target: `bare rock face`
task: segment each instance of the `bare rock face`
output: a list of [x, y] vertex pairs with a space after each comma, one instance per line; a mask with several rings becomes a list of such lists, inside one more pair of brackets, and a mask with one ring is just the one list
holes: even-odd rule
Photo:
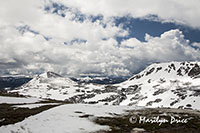
[[47, 77], [50, 78], [62, 77], [62, 76], [56, 73], [48, 71], [47, 73]]
[[154, 67], [150, 69], [146, 74], [146, 76], [152, 73], [155, 69]]
[[198, 64], [194, 64], [196, 65], [189, 71], [188, 76], [192, 77], [196, 77], [196, 76], [200, 75], [200, 66]]

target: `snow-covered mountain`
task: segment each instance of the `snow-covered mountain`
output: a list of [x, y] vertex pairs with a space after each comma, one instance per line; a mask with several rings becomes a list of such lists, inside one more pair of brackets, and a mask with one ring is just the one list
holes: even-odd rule
[[17, 92], [23, 95], [27, 95], [36, 97], [53, 99], [62, 100], [68, 99], [67, 98], [71, 95], [69, 94], [73, 94], [78, 85], [77, 83], [68, 78], [65, 78], [60, 75], [53, 72], [47, 72], [40, 75], [38, 75], [30, 81], [27, 83], [16, 89], [11, 91], [12, 92]]
[[132, 77], [128, 80], [118, 85], [122, 88], [135, 88], [135, 92], [130, 95], [126, 95], [128, 98], [119, 104], [136, 104], [140, 106], [163, 107], [183, 108], [186, 107], [200, 109], [200, 63], [194, 62], [172, 62], [170, 63], [152, 64], [143, 71], [136, 75]]
[[171, 62], [167, 63], [153, 64], [149, 66], [144, 70], [138, 74], [135, 75], [126, 81], [118, 84], [110, 85], [84, 84], [79, 84], [67, 78], [64, 78], [52, 72], [48, 72], [44, 74], [38, 76], [26, 84], [14, 91], [24, 95], [29, 95], [38, 97], [47, 98], [70, 101], [76, 103], [89, 103], [98, 104], [121, 105], [133, 105], [153, 107], [162, 107], [183, 108], [187, 108], [200, 109], [200, 63], [194, 62]]

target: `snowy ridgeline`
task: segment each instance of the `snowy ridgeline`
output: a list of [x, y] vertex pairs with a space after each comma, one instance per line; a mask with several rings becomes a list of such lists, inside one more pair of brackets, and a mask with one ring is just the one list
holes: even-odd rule
[[[142, 109], [141, 107], [119, 106], [112, 106], [98, 105], [70, 104], [65, 104], [67, 105], [62, 105], [48, 110], [34, 116], [32, 116], [28, 118], [23, 121], [18, 123], [0, 127], [0, 132], [3, 133], [17, 132], [24, 133], [32, 132], [33, 133], [56, 133], [54, 132], [61, 133], [72, 133], [89, 132], [93, 132], [101, 130], [109, 130], [109, 126], [104, 126], [98, 125], [91, 121], [96, 117], [112, 117], [112, 114], [120, 114], [125, 113], [126, 110], [135, 110]], [[87, 114], [88, 118], [84, 118]]]
[[118, 84], [110, 85], [84, 84], [85, 83], [79, 84], [68, 78], [64, 78], [61, 76], [52, 72], [48, 72], [37, 76], [30, 81], [26, 84], [10, 92], [18, 92], [19, 94], [32, 96], [40, 98], [46, 98], [69, 101], [75, 103], [84, 103], [112, 105], [132, 105], [152, 107], [160, 107], [183, 108], [187, 108], [200, 109], [200, 63], [196, 62], [172, 62], [168, 63], [153, 64], [149, 66], [143, 71], [124, 82]]

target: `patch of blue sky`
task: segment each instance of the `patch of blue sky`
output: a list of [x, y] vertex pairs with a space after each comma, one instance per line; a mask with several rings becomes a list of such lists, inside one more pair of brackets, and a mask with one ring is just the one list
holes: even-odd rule
[[74, 39], [68, 42], [64, 42], [64, 45], [68, 45], [79, 44], [83, 44], [87, 42], [87, 40], [76, 38], [74, 38]]
[[48, 41], [53, 38], [49, 37], [43, 35], [43, 38], [47, 41]]
[[[21, 35], [24, 35], [25, 32], [30, 32], [34, 34], [35, 35], [40, 35], [40, 33], [31, 29], [31, 27], [27, 25], [23, 25], [25, 26], [21, 26], [17, 27], [17, 29]], [[43, 38], [47, 41], [48, 41], [53, 38], [42, 35]]]
[[[154, 37], [158, 37], [163, 33], [170, 30], [174, 29], [178, 29], [182, 31], [185, 37], [185, 39], [188, 39], [191, 43], [196, 42], [200, 42], [200, 30], [191, 28], [184, 25], [179, 25], [175, 23], [171, 22], [165, 22], [167, 23], [160, 22], [158, 17], [154, 15], [150, 15], [146, 17], [149, 19], [141, 18], [134, 18], [127, 15], [128, 16], [120, 17], [113, 17], [115, 25], [118, 26], [122, 25], [122, 28], [129, 31], [128, 35], [123, 37], [119, 36], [116, 36], [116, 40], [118, 41], [119, 45], [121, 41], [134, 37], [143, 42], [145, 42], [145, 34], [147, 33], [152, 36]], [[50, 2], [52, 4], [44, 6], [46, 7], [43, 9], [49, 13], [53, 13], [58, 15], [62, 17], [67, 17], [65, 12], [70, 12], [75, 16], [70, 19], [73, 21], [84, 22], [85, 20], [89, 20], [92, 22], [100, 21], [98, 22], [105, 28], [107, 25], [103, 22], [104, 16], [102, 15], [92, 16], [94, 15], [86, 15], [82, 13], [77, 9], [73, 9], [59, 3]]]
[[17, 29], [19, 32], [19, 33], [23, 35], [25, 32], [30, 32], [36, 35], [40, 34], [40, 33], [31, 29], [30, 26], [26, 25], [22, 26], [17, 27]]
[[65, 17], [66, 16], [65, 13], [66, 10], [69, 10], [69, 8], [61, 4], [56, 3], [52, 2], [51, 1], [51, 5], [45, 5], [44, 9], [46, 12], [56, 14], [62, 17]]
[[77, 21], [84, 22], [82, 21], [86, 20], [86, 16], [76, 9], [73, 9], [68, 7], [64, 5], [59, 3], [51, 2], [51, 3], [50, 5], [46, 5], [44, 8], [44, 9], [46, 12], [56, 14], [62, 17], [66, 17], [66, 12], [70, 12], [73, 13], [74, 17], [73, 16], [72, 20]]
[[35, 31], [30, 28], [30, 26], [26, 25], [22, 26], [17, 27], [17, 29], [19, 32], [19, 33], [23, 35], [25, 32], [30, 32], [36, 35], [40, 34], [38, 33], [40, 32]]
[[[116, 17], [114, 21], [115, 21], [116, 26], [122, 25], [123, 29], [125, 29], [129, 31], [129, 35], [124, 37], [116, 37], [118, 42], [120, 43], [123, 40], [129, 39], [134, 37], [143, 42], [145, 41], [145, 34], [147, 33], [152, 36], [154, 37], [158, 37], [163, 33], [170, 30], [174, 29], [178, 29], [182, 31], [186, 39], [190, 40], [191, 44], [193, 42], [200, 42], [200, 30], [191, 28], [191, 27], [176, 24], [171, 22], [164, 23], [157, 21], [153, 21], [151, 18], [150, 20], [146, 19], [133, 18], [128, 16], [123, 16], [125, 17]], [[155, 20], [157, 16], [153, 16]]]
[[47, 5], [45, 5], [44, 9], [46, 12], [56, 14], [62, 17], [67, 17], [66, 14], [66, 12], [69, 12], [73, 14], [74, 16], [70, 19], [73, 21], [84, 22], [85, 20], [89, 20], [93, 23], [97, 21], [99, 21], [101, 25], [102, 25], [105, 29], [106, 25], [107, 24], [103, 23], [102, 19], [103, 21], [103, 16], [101, 15], [93, 16], [95, 15], [86, 15], [82, 13], [77, 9], [68, 7], [64, 5], [59, 3], [51, 2], [51, 4]]
[[71, 44], [76, 43], [80, 43], [78, 44], [82, 43], [86, 43], [87, 41], [88, 40], [78, 39], [80, 38], [76, 38], [70, 41], [72, 42], [70, 42]]

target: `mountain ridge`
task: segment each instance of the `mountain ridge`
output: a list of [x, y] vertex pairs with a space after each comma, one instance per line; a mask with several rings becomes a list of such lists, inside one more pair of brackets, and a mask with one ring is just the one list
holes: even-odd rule
[[54, 73], [50, 73], [54, 76], [48, 76], [48, 72], [35, 78], [26, 84], [13, 91], [23, 95], [29, 95], [38, 97], [43, 98], [47, 98], [60, 100], [64, 100], [76, 103], [82, 103], [114, 105], [131, 105], [153, 107], [185, 108], [200, 109], [199, 103], [200, 99], [200, 62], [171, 62], [167, 63], [152, 64], [145, 69], [139, 73], [133, 76], [124, 82], [118, 84], [110, 85], [101, 85], [93, 84], [77, 83], [68, 78], [61, 77]]

